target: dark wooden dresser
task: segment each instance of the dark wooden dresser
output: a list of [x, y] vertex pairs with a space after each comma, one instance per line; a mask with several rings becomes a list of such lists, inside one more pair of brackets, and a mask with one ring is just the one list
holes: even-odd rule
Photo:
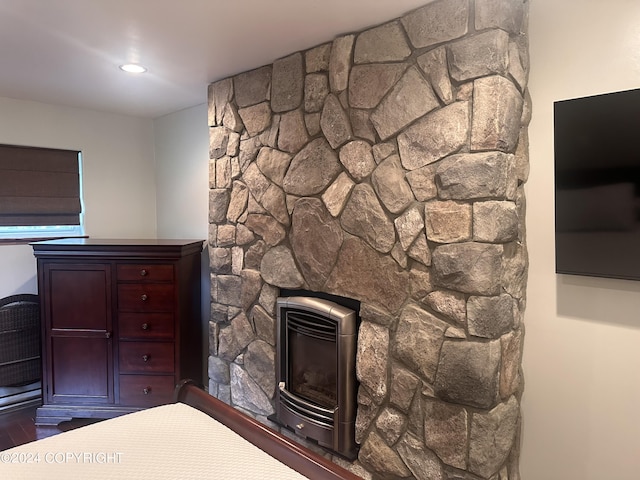
[[54, 425], [72, 418], [109, 418], [171, 401], [174, 387], [181, 378], [203, 379], [202, 323], [200, 301], [200, 264], [203, 241], [169, 240], [108, 240], [87, 238], [44, 241], [31, 243], [37, 260], [38, 288], [41, 303], [43, 376], [42, 383], [43, 406], [37, 410], [36, 425]]

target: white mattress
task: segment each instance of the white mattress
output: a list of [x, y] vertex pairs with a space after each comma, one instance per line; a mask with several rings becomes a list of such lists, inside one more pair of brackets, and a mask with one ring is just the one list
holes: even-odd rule
[[193, 479], [256, 480], [274, 479], [283, 480], [297, 480], [306, 478], [273, 458], [209, 416], [189, 406], [179, 403], [156, 407], [94, 424], [0, 452], [0, 479], [22, 480], [27, 479], [93, 480], [112, 479], [188, 480]]

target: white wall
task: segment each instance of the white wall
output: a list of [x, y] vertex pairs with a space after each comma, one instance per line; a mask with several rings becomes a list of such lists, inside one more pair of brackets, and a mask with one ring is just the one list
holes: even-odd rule
[[203, 104], [158, 118], [154, 122], [157, 194], [156, 195], [158, 236], [162, 238], [181, 238], [206, 239], [208, 234], [208, 202], [209, 130], [207, 120], [207, 105]]
[[[157, 194], [156, 192], [158, 234], [159, 238], [185, 238], [199, 240], [208, 240], [209, 150], [209, 131], [207, 115], [207, 105], [204, 103], [198, 106], [179, 111], [154, 120]], [[210, 313], [210, 283], [208, 250], [205, 243], [201, 265], [201, 300], [202, 344], [203, 352], [208, 352], [208, 324]], [[203, 378], [200, 380], [204, 386], [208, 384], [207, 363], [207, 355], [203, 355]], [[206, 89], [203, 89], [203, 100], [206, 100]]]
[[640, 282], [556, 275], [554, 269], [553, 142], [552, 105], [557, 100], [640, 87], [640, 3], [636, 0], [531, 0], [530, 5], [530, 43], [531, 63], [530, 88], [533, 104], [533, 116], [529, 131], [531, 172], [527, 188], [527, 221], [530, 264], [524, 359], [525, 391], [523, 401], [524, 428], [521, 471], [523, 480], [627, 480], [640, 478]]
[[[86, 234], [98, 238], [128, 238], [156, 236], [156, 199], [153, 124], [151, 120], [5, 98], [0, 98], [0, 143], [81, 150], [83, 154], [83, 179]], [[36, 293], [36, 269], [31, 247], [27, 245], [0, 245], [0, 297], [17, 293]]]

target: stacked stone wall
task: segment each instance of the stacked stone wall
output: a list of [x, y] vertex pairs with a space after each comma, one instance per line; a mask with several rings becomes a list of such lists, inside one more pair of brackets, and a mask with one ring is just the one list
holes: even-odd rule
[[357, 362], [359, 384], [356, 438], [361, 447], [356, 462], [332, 458], [365, 478], [465, 479], [518, 480], [522, 348], [527, 264], [524, 223], [528, 154], [527, 126], [529, 121], [527, 19], [526, 0], [437, 0], [394, 20], [279, 59], [273, 63], [214, 83], [209, 86], [210, 174], [209, 238], [212, 312], [210, 322], [209, 390], [212, 394], [264, 421], [274, 411], [275, 377], [275, 303], [280, 288], [302, 288], [350, 297], [361, 301]]

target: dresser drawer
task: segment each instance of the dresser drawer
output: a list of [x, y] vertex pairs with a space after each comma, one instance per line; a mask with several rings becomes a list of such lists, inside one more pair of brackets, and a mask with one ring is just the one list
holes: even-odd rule
[[173, 311], [174, 305], [174, 286], [171, 284], [118, 284], [118, 311], [143, 312], [164, 312]]
[[134, 339], [138, 340], [153, 339], [161, 339], [172, 340], [174, 337], [174, 317], [172, 313], [138, 313], [120, 312], [118, 315], [119, 339]]
[[175, 385], [174, 376], [166, 375], [119, 375], [120, 397], [120, 404], [143, 407], [149, 407], [172, 402]]
[[145, 264], [119, 264], [117, 267], [117, 281], [124, 281], [147, 282], [173, 282], [174, 278], [174, 272], [173, 265]]
[[119, 342], [119, 361], [120, 373], [174, 373], [174, 344], [167, 342]]

